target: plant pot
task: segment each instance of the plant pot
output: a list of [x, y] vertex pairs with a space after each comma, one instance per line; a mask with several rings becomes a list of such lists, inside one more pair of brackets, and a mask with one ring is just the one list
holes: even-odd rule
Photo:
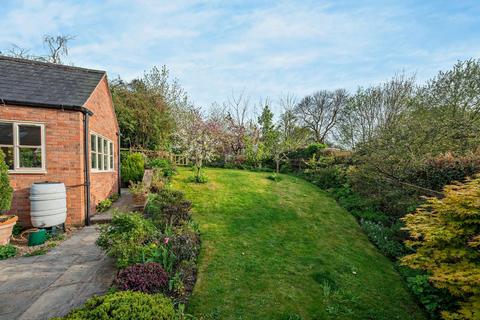
[[0, 245], [4, 245], [9, 244], [11, 235], [12, 235], [13, 228], [19, 217], [15, 216], [5, 215], [1, 215], [0, 218]]

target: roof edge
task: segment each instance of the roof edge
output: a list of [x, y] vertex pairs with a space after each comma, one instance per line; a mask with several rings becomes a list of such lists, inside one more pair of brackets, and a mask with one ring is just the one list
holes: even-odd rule
[[21, 58], [10, 57], [8, 56], [0, 55], [0, 60], [7, 60], [21, 63], [32, 64], [41, 65], [56, 68], [61, 68], [69, 70], [73, 70], [87, 72], [91, 73], [106, 74], [106, 71], [102, 70], [92, 69], [80, 67], [64, 65], [62, 64], [58, 64], [47, 62], [40, 61]]
[[12, 105], [16, 106], [35, 107], [39, 107], [53, 109], [66, 110], [73, 111], [86, 112], [90, 114], [90, 116], [94, 114], [87, 108], [83, 106], [71, 105], [67, 105], [49, 104], [30, 102], [20, 101], [10, 100], [0, 99], [1, 105]]

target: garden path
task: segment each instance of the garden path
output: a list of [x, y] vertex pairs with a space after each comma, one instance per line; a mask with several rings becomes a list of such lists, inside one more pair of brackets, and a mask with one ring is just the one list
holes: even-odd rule
[[116, 210], [120, 210], [126, 212], [136, 211], [143, 208], [139, 208], [135, 204], [132, 196], [128, 188], [121, 188], [121, 197], [115, 202], [112, 205], [108, 210], [102, 213], [98, 213], [93, 216], [90, 220], [92, 224], [99, 224], [110, 223], [112, 218], [113, 212]]
[[73, 308], [82, 304], [93, 295], [105, 293], [111, 285], [115, 274], [114, 262], [101, 251], [95, 244], [100, 231], [94, 226], [84, 228], [43, 256], [23, 257], [0, 261], [0, 320], [7, 319], [48, 319], [52, 317], [64, 315]]

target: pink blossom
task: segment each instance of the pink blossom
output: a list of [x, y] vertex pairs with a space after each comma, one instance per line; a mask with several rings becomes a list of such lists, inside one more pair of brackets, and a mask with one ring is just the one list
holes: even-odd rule
[[164, 239], [164, 243], [165, 245], [168, 244], [168, 243], [170, 239], [169, 237], [165, 237]]

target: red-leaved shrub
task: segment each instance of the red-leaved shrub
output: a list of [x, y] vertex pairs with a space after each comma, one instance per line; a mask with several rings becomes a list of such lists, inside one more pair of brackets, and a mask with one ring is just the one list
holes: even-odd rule
[[135, 291], [139, 291], [147, 293], [151, 293], [168, 292], [168, 275], [159, 263], [153, 262], [149, 263], [132, 265], [120, 271], [115, 280], [114, 284], [117, 289], [125, 291], [128, 290]]

